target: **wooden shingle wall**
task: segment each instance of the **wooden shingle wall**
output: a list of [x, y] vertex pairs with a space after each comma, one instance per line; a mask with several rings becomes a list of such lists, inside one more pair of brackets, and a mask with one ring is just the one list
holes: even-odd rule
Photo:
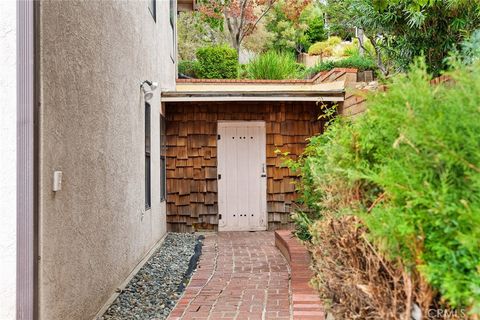
[[270, 230], [289, 226], [290, 207], [296, 196], [293, 183], [295, 176], [289, 169], [282, 166], [283, 160], [274, 150], [289, 151], [293, 158], [302, 153], [306, 143], [306, 139], [323, 131], [323, 123], [317, 119], [321, 109], [313, 102], [199, 102], [167, 103], [166, 107], [167, 163], [167, 220], [170, 231], [189, 232], [194, 229], [217, 229], [218, 219], [217, 186], [217, 120], [262, 120], [266, 122], [267, 194], [268, 225]]

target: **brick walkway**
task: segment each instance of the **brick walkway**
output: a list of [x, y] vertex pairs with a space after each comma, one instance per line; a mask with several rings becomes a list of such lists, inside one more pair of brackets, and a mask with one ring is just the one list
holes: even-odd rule
[[288, 263], [274, 244], [274, 234], [270, 232], [221, 232], [217, 234], [207, 234], [204, 243], [198, 269], [194, 274], [184, 294], [170, 314], [168, 320], [185, 319], [207, 319], [211, 320], [220, 319], [256, 320], [265, 319], [292, 319], [292, 313]]

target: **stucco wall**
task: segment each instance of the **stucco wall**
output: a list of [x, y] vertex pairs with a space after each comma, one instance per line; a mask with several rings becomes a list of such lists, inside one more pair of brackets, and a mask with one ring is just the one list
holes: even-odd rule
[[[175, 68], [170, 56], [173, 44], [169, 16], [169, 1], [157, 0], [157, 23], [152, 19], [146, 1], [44, 1], [40, 1], [41, 89], [40, 134], [41, 138], [40, 169], [40, 220], [39, 305], [40, 319], [50, 320], [63, 319], [91, 319], [144, 255], [166, 233], [165, 204], [160, 202], [159, 135], [160, 89], [151, 101], [152, 109], [152, 208], [145, 211], [144, 170], [144, 101], [139, 89], [140, 82], [146, 79], [160, 82], [163, 89], [174, 89]], [[52, 193], [53, 173], [56, 169], [63, 172], [62, 191]]]
[[15, 301], [16, 225], [16, 2], [12, 0], [0, 1], [0, 320], [7, 320], [15, 319]]

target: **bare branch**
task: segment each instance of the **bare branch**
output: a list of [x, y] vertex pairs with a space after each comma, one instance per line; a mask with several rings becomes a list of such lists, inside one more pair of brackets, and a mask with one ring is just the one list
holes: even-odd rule
[[244, 24], [245, 14], [245, 10], [248, 0], [243, 0], [241, 8], [240, 23], [239, 27], [237, 30], [236, 39], [240, 41], [237, 41], [240, 43], [243, 38], [239, 38], [242, 33], [243, 26]]
[[247, 29], [242, 35], [240, 39], [240, 43], [242, 42], [246, 34], [248, 34], [249, 31], [253, 31], [256, 27], [259, 22], [270, 10], [273, 6], [273, 5], [276, 1], [277, 0], [274, 0], [270, 1], [268, 6], [264, 12], [259, 16], [251, 28]]

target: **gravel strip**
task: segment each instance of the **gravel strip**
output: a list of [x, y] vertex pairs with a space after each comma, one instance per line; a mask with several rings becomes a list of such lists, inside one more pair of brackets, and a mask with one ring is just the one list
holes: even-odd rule
[[100, 319], [102, 320], [133, 319], [149, 320], [166, 319], [181, 295], [196, 265], [201, 247], [201, 239], [192, 234], [180, 233], [169, 233], [164, 242], [133, 278], [117, 298]]

